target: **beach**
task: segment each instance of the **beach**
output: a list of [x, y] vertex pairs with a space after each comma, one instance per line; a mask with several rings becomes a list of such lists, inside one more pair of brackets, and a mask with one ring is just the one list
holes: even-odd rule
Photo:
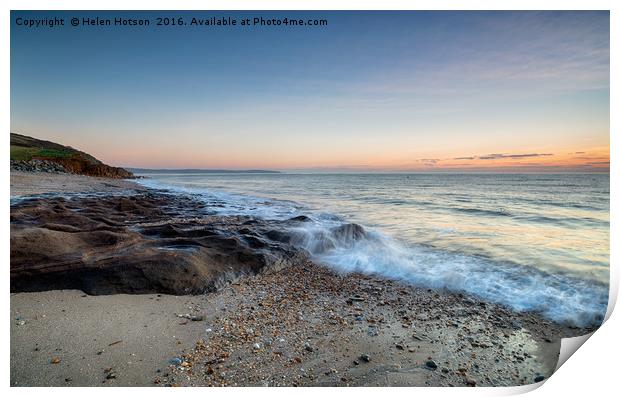
[[[562, 337], [582, 335], [590, 329], [564, 326], [532, 312], [517, 312], [502, 305], [446, 290], [423, 288], [371, 275], [339, 272], [311, 260], [308, 254], [290, 245], [285, 230], [308, 222], [302, 217], [280, 220], [257, 219], [247, 216], [217, 215], [206, 205], [186, 196], [146, 188], [130, 181], [67, 175], [11, 173], [11, 195], [45, 195], [16, 201], [11, 208], [11, 386], [490, 386], [526, 385], [548, 378], [556, 367]], [[359, 225], [347, 224], [330, 231], [353, 241], [366, 233]]]

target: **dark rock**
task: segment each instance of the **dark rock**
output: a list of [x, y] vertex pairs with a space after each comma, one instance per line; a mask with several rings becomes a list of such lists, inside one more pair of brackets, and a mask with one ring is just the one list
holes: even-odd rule
[[535, 377], [534, 381], [535, 383], [542, 382], [545, 378], [544, 376], [540, 375], [539, 375]]
[[370, 362], [371, 360], [371, 359], [370, 355], [366, 354], [362, 354], [359, 358], [363, 361], [366, 362]]
[[304, 215], [299, 215], [301, 216], [294, 217], [289, 219], [289, 221], [302, 222], [304, 222], [311, 221], [311, 217], [310, 219], [309, 217]]
[[[305, 262], [309, 258], [306, 252], [282, 243], [265, 243], [264, 248], [255, 248], [236, 233], [246, 219], [242, 217], [213, 217], [210, 227], [199, 221], [187, 222], [186, 218], [205, 219], [197, 201], [181, 196], [148, 193], [129, 196], [115, 196], [66, 199], [62, 198], [42, 198], [23, 201], [11, 206], [11, 234], [10, 286], [12, 292], [30, 292], [63, 289], [76, 289], [92, 295], [123, 293], [164, 293], [178, 295], [199, 294], [215, 291], [242, 276], [256, 274], [263, 271], [276, 271], [288, 266]], [[249, 228], [262, 237], [278, 223], [260, 220]], [[184, 214], [180, 218], [169, 215], [172, 213]], [[143, 224], [145, 218], [149, 220], [148, 226]]]
[[350, 245], [367, 237], [366, 232], [363, 227], [357, 224], [350, 223], [352, 224], [345, 224], [331, 229], [331, 233], [336, 240], [346, 245]]
[[21, 161], [11, 160], [10, 165], [11, 171], [30, 172], [38, 172], [60, 174], [64, 174], [69, 173], [62, 165], [52, 161], [46, 160], [33, 159], [28, 161]]
[[436, 369], [438, 367], [436, 363], [432, 360], [428, 360], [427, 362], [426, 360], [425, 366], [431, 369]]

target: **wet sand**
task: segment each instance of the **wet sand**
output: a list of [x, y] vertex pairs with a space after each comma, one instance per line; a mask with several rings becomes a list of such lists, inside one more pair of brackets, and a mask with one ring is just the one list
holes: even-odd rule
[[11, 196], [26, 196], [38, 194], [53, 193], [72, 193], [117, 192], [120, 190], [127, 191], [143, 191], [146, 189], [134, 182], [128, 180], [107, 178], [103, 178], [69, 174], [36, 173], [11, 171], [10, 176], [10, 184]]
[[[196, 313], [204, 298], [192, 296], [124, 295], [91, 296], [75, 290], [63, 290], [32, 293], [11, 294], [11, 348], [10, 385], [15, 386], [142, 386], [152, 385], [158, 369], [165, 370], [169, 359], [185, 346], [193, 345], [197, 336], [204, 331], [204, 323], [177, 317], [176, 314]], [[110, 367], [115, 378], [107, 379]], [[52, 363], [56, 357], [59, 363]]]

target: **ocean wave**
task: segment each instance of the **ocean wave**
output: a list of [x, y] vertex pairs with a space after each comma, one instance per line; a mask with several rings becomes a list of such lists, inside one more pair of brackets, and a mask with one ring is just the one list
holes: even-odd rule
[[493, 216], [510, 217], [514, 215], [509, 211], [504, 209], [500, 209], [494, 210], [478, 208], [462, 207], [453, 207], [449, 210], [460, 212], [477, 215]]
[[[186, 194], [195, 194], [208, 204], [216, 202], [220, 205], [212, 209], [215, 213], [223, 215], [244, 215], [269, 219], [285, 220], [302, 215], [307, 216], [303, 222], [296, 222], [285, 230], [275, 231], [266, 237], [286, 242], [308, 251], [316, 261], [339, 272], [357, 272], [396, 280], [420, 287], [442, 289], [469, 294], [486, 300], [504, 305], [518, 311], [533, 311], [559, 323], [578, 326], [598, 325], [603, 321], [608, 299], [608, 286], [598, 282], [565, 275], [548, 273], [531, 266], [499, 261], [475, 255], [450, 252], [432, 247], [407, 243], [374, 229], [348, 222], [343, 217], [327, 212], [311, 211], [299, 203], [212, 191], [199, 188], [176, 187], [162, 184], [153, 180], [141, 180], [142, 185], [155, 188], [166, 188]], [[502, 209], [497, 211], [460, 207], [461, 211], [492, 216], [512, 216]]]
[[548, 318], [561, 323], [578, 326], [599, 325], [602, 321], [607, 307], [608, 286], [563, 275], [553, 275], [528, 266], [497, 262], [486, 258], [441, 251], [430, 247], [409, 245], [376, 231], [372, 231], [355, 224], [345, 224], [337, 226], [326, 226], [314, 222], [303, 224], [292, 229], [291, 243], [307, 250], [321, 263], [341, 272], [357, 272], [405, 282], [420, 287], [440, 289], [466, 293], [489, 301], [505, 305], [517, 311], [530, 311], [537, 312]]
[[530, 216], [518, 216], [514, 218], [521, 221], [532, 222], [549, 224], [553, 224], [570, 227], [576, 225], [585, 225], [599, 227], [609, 227], [609, 221], [585, 217], [576, 218], [572, 217], [561, 217], [563, 218], [538, 215], [534, 215]]

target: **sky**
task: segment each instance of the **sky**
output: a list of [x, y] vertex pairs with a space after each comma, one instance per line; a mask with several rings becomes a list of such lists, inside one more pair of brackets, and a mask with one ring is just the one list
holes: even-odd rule
[[[159, 12], [11, 12], [11, 131], [72, 146], [89, 153], [110, 165], [146, 168], [206, 168], [365, 172], [370, 171], [608, 172], [610, 128], [609, 83], [609, 12], [352, 12], [263, 12]], [[327, 19], [327, 26], [224, 26], [154, 26], [156, 16], [180, 16], [188, 23], [192, 17], [277, 18]], [[151, 18], [149, 27], [71, 27], [70, 18]], [[18, 19], [64, 18], [67, 26], [34, 28], [16, 25]]]

